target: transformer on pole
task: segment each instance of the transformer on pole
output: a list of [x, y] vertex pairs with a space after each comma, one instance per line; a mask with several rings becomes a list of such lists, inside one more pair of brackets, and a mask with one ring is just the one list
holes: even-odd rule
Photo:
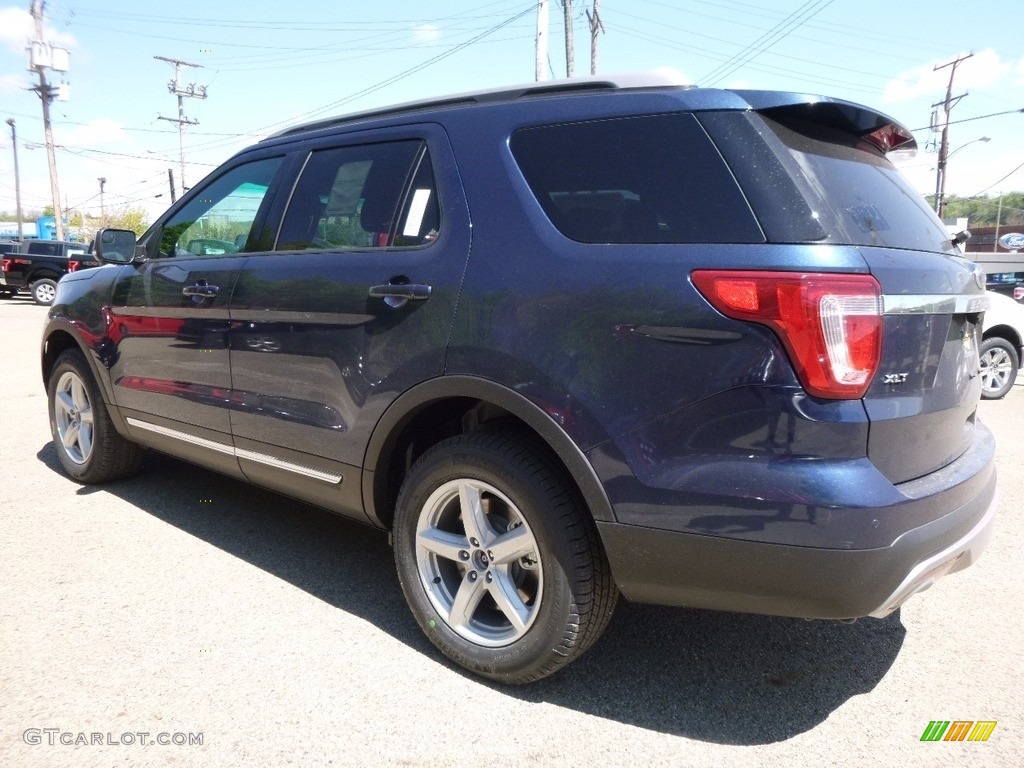
[[168, 83], [168, 90], [177, 97], [178, 111], [178, 118], [159, 116], [159, 119], [177, 123], [179, 135], [180, 186], [183, 195], [188, 189], [185, 180], [184, 137], [185, 127], [189, 125], [198, 125], [198, 120], [186, 117], [184, 113], [183, 97], [205, 99], [207, 95], [207, 86], [190, 83], [186, 86], [182, 85], [180, 77], [182, 67], [202, 68], [203, 66], [177, 59], [160, 56], [154, 56], [155, 59], [162, 60], [174, 66], [174, 78]]

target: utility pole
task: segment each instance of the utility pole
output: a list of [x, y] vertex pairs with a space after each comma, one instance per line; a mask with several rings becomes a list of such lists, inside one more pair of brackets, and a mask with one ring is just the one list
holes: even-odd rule
[[573, 28], [571, 0], [562, 0], [564, 12], [565, 50], [566, 54], [566, 71], [569, 78], [574, 77], [574, 55]]
[[[63, 215], [60, 199], [49, 103], [58, 96], [58, 90], [49, 85], [46, 78], [45, 70], [49, 68], [66, 71], [67, 52], [62, 49], [56, 49], [46, 44], [43, 35], [43, 21], [45, 5], [41, 0], [33, 0], [30, 11], [35, 23], [35, 36], [29, 48], [29, 70], [38, 74], [39, 84], [31, 89], [41, 95], [45, 140], [49, 169], [52, 203], [55, 218], [56, 240], [64, 240]], [[63, 63], [55, 61], [55, 52], [62, 52]]]
[[185, 127], [189, 125], [197, 125], [198, 121], [194, 119], [185, 117], [183, 103], [184, 97], [205, 99], [207, 95], [206, 90], [206, 85], [197, 85], [190, 82], [187, 87], [183, 87], [180, 81], [180, 71], [183, 66], [198, 68], [203, 66], [177, 59], [160, 56], [154, 56], [155, 59], [164, 61], [174, 66], [174, 79], [169, 82], [168, 89], [171, 93], [177, 96], [178, 112], [178, 118], [159, 116], [159, 119], [177, 123], [179, 134], [180, 176], [181, 189], [183, 193], [188, 189], [185, 180], [184, 135]]
[[596, 75], [598, 66], [598, 36], [605, 31], [599, 15], [598, 0], [593, 0], [593, 13], [587, 12], [587, 16], [590, 27], [591, 39], [591, 64], [590, 75]]
[[1001, 211], [1003, 199], [1003, 192], [1001, 191], [1000, 193], [997, 210], [997, 218], [995, 228], [992, 251], [997, 253], [1001, 218]]
[[548, 37], [549, 9], [547, 0], [538, 0], [537, 7], [536, 56], [535, 73], [535, 80], [539, 82], [547, 79]]
[[170, 168], [168, 168], [168, 177], [170, 189], [170, 194], [172, 205], [176, 200], [176, 196], [174, 183], [173, 170]]
[[16, 208], [16, 214], [18, 229], [18, 235], [19, 241], [23, 239], [23, 226], [22, 211], [20, 193], [20, 181], [17, 148], [15, 122], [14, 118], [9, 118], [5, 121], [11, 128], [12, 145], [14, 160], [14, 174], [15, 186]]
[[105, 226], [106, 222], [104, 198], [104, 188], [106, 181], [106, 177], [98, 177], [100, 202], [101, 210], [101, 223]]
[[[948, 156], [948, 140], [950, 111], [967, 93], [956, 97], [952, 97], [952, 90], [956, 69], [959, 63], [973, 56], [973, 52], [969, 54], [960, 56], [954, 60], [941, 65], [934, 65], [933, 72], [951, 66], [950, 76], [944, 101], [932, 105], [933, 109], [942, 106], [941, 136], [938, 155], [935, 204], [936, 212], [940, 219], [944, 217], [945, 205], [944, 195], [946, 176], [946, 168]], [[933, 130], [938, 130], [933, 118]]]

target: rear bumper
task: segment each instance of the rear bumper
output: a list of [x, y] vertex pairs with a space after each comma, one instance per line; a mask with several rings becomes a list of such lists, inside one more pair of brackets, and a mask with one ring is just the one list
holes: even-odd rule
[[[945, 574], [962, 570], [977, 560], [990, 538], [994, 526], [997, 492], [990, 437], [985, 429], [973, 453], [941, 473], [943, 482], [936, 477], [915, 481], [915, 491], [929, 486], [929, 493], [906, 499], [905, 506], [920, 513], [922, 504], [931, 510], [933, 519], [898, 532], [887, 545], [861, 549], [824, 548], [755, 541], [618, 523], [597, 523], [616, 579], [625, 598], [637, 602], [808, 618], [845, 619], [869, 616], [884, 617]], [[865, 518], [901, 516], [904, 504], [881, 507]], [[905, 516], [920, 521], [918, 514]]]

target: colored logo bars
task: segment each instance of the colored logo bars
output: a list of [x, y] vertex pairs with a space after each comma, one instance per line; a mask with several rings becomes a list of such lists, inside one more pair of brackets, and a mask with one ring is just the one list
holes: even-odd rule
[[930, 721], [919, 741], [987, 741], [997, 725], [997, 721]]

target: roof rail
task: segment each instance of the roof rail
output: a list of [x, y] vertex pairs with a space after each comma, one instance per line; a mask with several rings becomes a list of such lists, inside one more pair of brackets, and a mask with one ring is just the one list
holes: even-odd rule
[[303, 132], [311, 131], [357, 120], [380, 117], [426, 109], [449, 107], [473, 104], [506, 102], [529, 97], [578, 92], [673, 87], [695, 87], [690, 83], [686, 82], [680, 73], [670, 67], [646, 72], [624, 73], [606, 76], [594, 75], [534, 82], [413, 101], [386, 107], [336, 116], [283, 129], [267, 137], [264, 141]]

